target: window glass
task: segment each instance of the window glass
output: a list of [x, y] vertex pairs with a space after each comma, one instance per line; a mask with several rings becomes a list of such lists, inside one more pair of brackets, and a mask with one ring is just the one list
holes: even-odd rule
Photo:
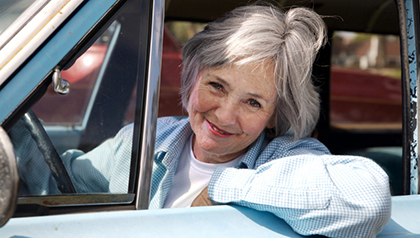
[[[60, 95], [56, 93], [51, 85], [46, 93], [36, 105], [32, 108], [38, 117], [43, 121], [46, 126], [58, 125], [73, 126], [83, 126], [82, 124], [87, 122], [89, 116], [93, 106], [94, 100], [100, 86], [100, 81], [106, 67], [106, 62], [104, 62], [106, 55], [110, 56], [115, 45], [119, 33], [121, 29], [121, 24], [116, 21], [107, 28], [107, 29], [89, 48], [66, 69], [61, 72], [62, 77], [69, 82], [71, 86], [69, 95]], [[128, 121], [133, 122], [133, 118], [129, 118]]]
[[345, 32], [336, 32], [333, 37], [331, 66], [331, 98], [330, 116], [331, 126], [336, 127], [350, 129], [401, 129], [402, 114], [401, 97], [401, 77], [399, 43], [398, 36], [368, 34]]
[[[135, 194], [129, 187], [135, 177], [131, 166], [136, 163], [139, 145], [133, 146], [133, 139], [135, 132], [134, 121], [140, 121], [142, 109], [146, 63], [148, 58], [147, 36], [149, 25], [140, 23], [146, 22], [148, 12], [143, 10], [141, 1], [129, 1], [105, 23], [87, 44], [77, 49], [67, 65], [63, 66], [62, 77], [70, 82], [70, 92], [66, 95], [58, 95], [50, 85], [39, 101], [31, 108], [42, 125], [38, 128], [25, 121], [25, 115], [9, 132], [15, 148], [21, 180], [20, 193], [20, 203], [37, 203], [45, 205], [53, 201], [57, 205], [94, 203], [132, 203]], [[56, 195], [72, 193], [62, 189], [62, 181], [70, 180], [78, 194], [90, 194], [89, 199], [62, 196], [63, 198], [38, 197], [32, 198], [33, 195]], [[65, 169], [61, 170], [51, 162], [55, 150]], [[39, 128], [45, 128], [46, 136], [42, 138]]]

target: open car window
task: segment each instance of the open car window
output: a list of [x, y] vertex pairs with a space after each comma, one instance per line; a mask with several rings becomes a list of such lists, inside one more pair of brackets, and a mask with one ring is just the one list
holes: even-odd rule
[[337, 131], [341, 133], [341, 138], [353, 138], [344, 149], [337, 153], [363, 156], [372, 159], [386, 171], [390, 179], [391, 191], [394, 195], [402, 195], [402, 145], [401, 140], [395, 139], [384, 140], [379, 138], [392, 138], [387, 134], [393, 134], [397, 138], [402, 138], [402, 103], [400, 46], [399, 37], [394, 35], [372, 34], [340, 31], [333, 34], [332, 41], [330, 84], [330, 111], [329, 118], [332, 131]]
[[330, 118], [331, 126], [337, 128], [369, 130], [388, 129], [401, 129], [402, 119], [401, 74], [400, 54], [399, 49], [400, 45], [398, 36], [347, 32], [335, 32], [333, 39], [331, 65], [331, 109]]

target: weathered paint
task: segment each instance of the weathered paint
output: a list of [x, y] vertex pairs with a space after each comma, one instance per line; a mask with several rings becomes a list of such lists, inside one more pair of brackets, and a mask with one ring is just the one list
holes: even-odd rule
[[406, 0], [405, 3], [406, 14], [407, 32], [408, 58], [409, 67], [410, 87], [410, 112], [411, 118], [409, 126], [412, 133], [412, 136], [410, 142], [410, 194], [418, 194], [418, 108], [417, 110], [418, 102], [418, 96], [417, 87], [418, 81], [417, 72], [418, 74], [417, 67], [416, 40], [415, 28], [417, 23], [414, 21], [413, 8], [414, 10], [413, 0]]

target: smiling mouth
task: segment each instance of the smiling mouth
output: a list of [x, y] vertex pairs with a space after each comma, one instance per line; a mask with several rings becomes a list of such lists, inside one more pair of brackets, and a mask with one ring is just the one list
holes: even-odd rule
[[209, 126], [215, 131], [223, 135], [234, 135], [231, 133], [229, 133], [225, 131], [221, 130], [214, 125], [208, 121], [206, 120]]

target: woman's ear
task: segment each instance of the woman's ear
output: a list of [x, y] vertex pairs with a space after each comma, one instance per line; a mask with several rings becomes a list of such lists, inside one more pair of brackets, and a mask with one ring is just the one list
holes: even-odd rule
[[191, 102], [191, 95], [195, 92], [193, 91], [197, 89], [195, 88], [200, 81], [201, 81], [203, 73], [203, 70], [201, 70], [198, 75], [196, 79], [192, 84], [190, 88], [190, 90], [188, 100], [186, 107], [184, 107], [185, 110], [188, 114]]

